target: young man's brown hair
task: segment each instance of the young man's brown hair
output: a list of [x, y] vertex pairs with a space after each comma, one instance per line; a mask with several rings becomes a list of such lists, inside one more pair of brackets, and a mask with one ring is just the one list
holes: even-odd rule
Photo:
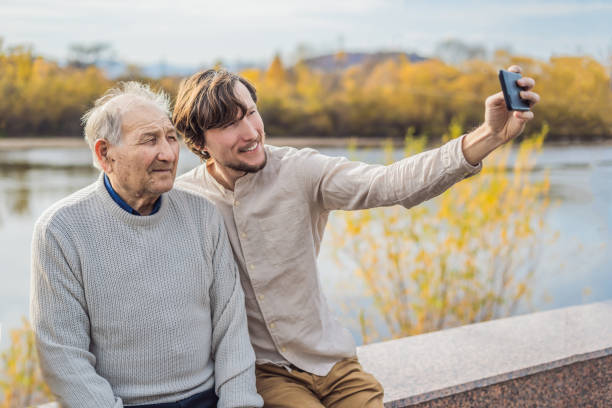
[[236, 95], [235, 88], [238, 81], [247, 88], [254, 102], [257, 102], [256, 91], [254, 86], [244, 78], [224, 70], [209, 69], [200, 72], [183, 81], [180, 85], [173, 113], [172, 120], [178, 132], [182, 134], [188, 147], [198, 156], [206, 161], [211, 156], [202, 150], [205, 145], [205, 131], [211, 129], [225, 127], [246, 115], [247, 108]]

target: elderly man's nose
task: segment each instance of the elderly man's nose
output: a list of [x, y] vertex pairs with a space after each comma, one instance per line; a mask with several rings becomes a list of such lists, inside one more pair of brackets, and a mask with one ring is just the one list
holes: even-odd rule
[[160, 149], [158, 153], [158, 159], [162, 161], [172, 161], [176, 160], [176, 155], [177, 155], [176, 151], [171, 144], [167, 139], [163, 139], [165, 140], [160, 144]]

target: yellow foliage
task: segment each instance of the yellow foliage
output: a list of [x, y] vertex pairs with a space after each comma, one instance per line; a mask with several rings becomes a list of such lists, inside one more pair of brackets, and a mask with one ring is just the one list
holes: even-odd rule
[[[481, 123], [485, 98], [500, 90], [496, 71], [512, 64], [520, 64], [526, 74], [536, 79], [536, 90], [542, 97], [542, 102], [534, 108], [536, 115], [532, 125], [538, 127], [549, 122], [554, 130], [548, 138], [587, 139], [612, 137], [612, 93], [609, 75], [603, 65], [589, 57], [558, 57], [546, 62], [498, 51], [492, 61], [475, 60], [464, 62], [460, 67], [450, 66], [439, 60], [429, 60], [412, 64], [405, 58], [383, 60], [377, 63], [367, 63], [332, 72], [313, 71], [302, 61], [292, 68], [285, 68], [277, 56], [266, 71], [259, 71], [256, 82], [264, 103], [261, 110], [267, 124], [272, 122], [271, 131], [292, 135], [351, 135], [401, 138], [411, 126], [415, 134], [443, 134], [452, 122], [456, 128], [472, 128]], [[254, 70], [248, 70], [245, 74], [252, 75]], [[452, 130], [447, 136], [454, 137]]]
[[[491, 61], [471, 60], [454, 67], [434, 58], [413, 64], [405, 57], [367, 62], [341, 69], [347, 60], [347, 54], [341, 51], [335, 56], [336, 68], [330, 72], [315, 70], [302, 60], [292, 67], [285, 66], [277, 54], [266, 69], [247, 68], [241, 74], [257, 86], [259, 98], [259, 108], [265, 120], [268, 133], [295, 136], [358, 136], [402, 139], [409, 128], [414, 128], [414, 134], [443, 135], [451, 122], [459, 127], [469, 129], [481, 123], [485, 97], [501, 90], [497, 78], [497, 69], [520, 63], [525, 73], [536, 79], [536, 91], [542, 95], [542, 102], [534, 108], [536, 114], [532, 126], [541, 126], [547, 121], [553, 130], [548, 139], [599, 139], [612, 137], [612, 90], [609, 73], [604, 65], [591, 58], [580, 56], [555, 57], [545, 62], [499, 50]], [[0, 42], [0, 136], [39, 135], [79, 135], [81, 131], [79, 118], [98, 96], [115, 83], [94, 66], [83, 69], [59, 66], [54, 62], [33, 55], [30, 49], [22, 47], [3, 49]], [[181, 78], [167, 77], [155, 81], [142, 77], [137, 68], [134, 75], [121, 78], [145, 80], [175, 95]]]
[[8, 350], [2, 353], [1, 357], [0, 386], [0, 408], [21, 408], [44, 403], [53, 400], [53, 396], [43, 380], [38, 365], [38, 359], [34, 344], [34, 335], [24, 318], [23, 327], [10, 331], [11, 344]]
[[266, 80], [274, 84], [279, 85], [283, 84], [286, 80], [286, 73], [280, 57], [277, 53], [273, 59], [266, 73]]
[[[520, 303], [529, 302], [530, 286], [538, 264], [538, 245], [542, 232], [542, 221], [548, 202], [549, 181], [546, 173], [541, 181], [531, 181], [530, 172], [535, 166], [535, 155], [540, 149], [549, 127], [544, 126], [540, 132], [522, 142], [515, 151], [515, 159], [510, 171], [509, 164], [512, 147], [508, 145], [495, 152], [484, 165], [481, 174], [459, 183], [434, 200], [408, 210], [398, 206], [355, 212], [339, 212], [338, 222], [332, 223], [330, 230], [332, 241], [342, 268], [352, 269], [364, 282], [369, 296], [373, 297], [376, 311], [362, 311], [360, 322], [365, 342], [376, 340], [371, 319], [377, 316], [384, 321], [392, 337], [396, 338], [510, 315]], [[408, 137], [405, 150], [413, 154], [415, 146], [424, 146], [421, 140]], [[452, 124], [448, 134], [455, 136], [462, 133], [458, 125]]]
[[30, 134], [38, 136], [54, 133], [77, 135], [81, 134], [80, 117], [90, 104], [112, 84], [99, 69], [92, 67], [85, 69], [63, 68], [54, 63], [32, 55], [28, 49], [17, 48], [5, 53], [0, 48], [0, 136], [4, 134], [12, 136], [24, 134]]

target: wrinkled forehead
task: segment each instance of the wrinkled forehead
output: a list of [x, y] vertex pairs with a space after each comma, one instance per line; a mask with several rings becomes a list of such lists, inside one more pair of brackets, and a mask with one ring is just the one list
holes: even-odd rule
[[159, 128], [166, 129], [173, 129], [173, 126], [167, 114], [152, 102], [136, 96], [126, 95], [122, 95], [112, 102], [116, 103], [116, 108], [121, 117], [122, 128], [123, 134], [127, 131], [138, 129], [142, 130]]
[[112, 109], [120, 113], [122, 116], [131, 111], [137, 109], [148, 108], [152, 108], [165, 116], [167, 114], [151, 101], [137, 95], [132, 95], [126, 94], [124, 95], [120, 95], [116, 97], [109, 101], [107, 106]]

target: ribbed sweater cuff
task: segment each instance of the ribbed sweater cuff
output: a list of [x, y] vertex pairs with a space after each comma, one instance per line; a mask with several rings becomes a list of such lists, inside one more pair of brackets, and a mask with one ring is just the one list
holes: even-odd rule
[[[219, 390], [219, 401], [216, 408], [226, 408], [263, 407], [263, 400], [256, 391], [255, 386], [255, 378], [254, 373], [251, 375], [242, 374], [225, 383]], [[247, 392], [244, 390], [250, 390]]]

